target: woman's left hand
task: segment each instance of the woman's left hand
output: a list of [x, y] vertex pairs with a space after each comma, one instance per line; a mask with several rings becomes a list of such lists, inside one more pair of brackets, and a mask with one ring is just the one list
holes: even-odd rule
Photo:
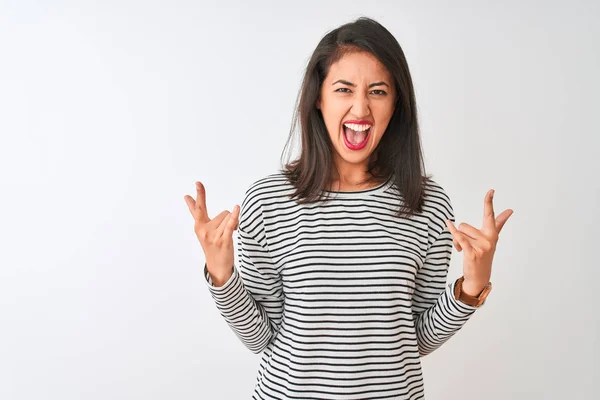
[[457, 229], [450, 219], [445, 221], [449, 228], [454, 240], [454, 244], [459, 252], [464, 249], [463, 269], [464, 281], [461, 289], [467, 294], [473, 296], [478, 296], [480, 293], [490, 281], [492, 262], [496, 247], [500, 231], [508, 219], [514, 212], [511, 208], [504, 211], [496, 218], [494, 217], [493, 200], [494, 190], [490, 190], [486, 195], [484, 202], [484, 209], [483, 228], [480, 230], [466, 223], [462, 222]]

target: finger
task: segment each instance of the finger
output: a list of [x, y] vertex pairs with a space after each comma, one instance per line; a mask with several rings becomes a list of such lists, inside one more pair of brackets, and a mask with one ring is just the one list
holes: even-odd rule
[[215, 232], [215, 238], [220, 238], [222, 237], [226, 227], [231, 217], [231, 212], [227, 211], [226, 212], [227, 214], [219, 224]]
[[453, 244], [457, 251], [462, 251], [462, 248], [456, 239], [453, 239]]
[[188, 207], [190, 212], [194, 218], [195, 220], [197, 217], [195, 200], [190, 196], [185, 194], [184, 199]]
[[448, 227], [454, 239], [456, 239], [463, 250], [470, 251], [472, 250], [472, 246], [470, 242], [470, 238], [462, 232], [458, 230], [450, 220], [446, 220], [446, 224]]
[[196, 201], [197, 219], [201, 222], [209, 222], [210, 220], [207, 209], [206, 204], [206, 194], [204, 186], [201, 182], [197, 181], [196, 184], [197, 193], [196, 197]]
[[482, 239], [483, 235], [480, 230], [474, 227], [467, 223], [463, 222], [459, 224], [458, 230], [462, 232], [470, 238], [474, 240]]
[[494, 215], [493, 202], [493, 197], [495, 192], [492, 188], [486, 195], [484, 202], [484, 208], [483, 229], [488, 232], [496, 232], [496, 223]]
[[222, 223], [224, 219], [228, 216], [229, 212], [228, 210], [224, 210], [214, 218], [211, 220], [211, 224], [212, 226], [216, 226], [216, 228], [215, 233], [218, 229], [218, 228]]
[[229, 215], [228, 220], [225, 225], [225, 228], [223, 232], [223, 236], [226, 237], [232, 237], [233, 231], [238, 228], [237, 227], [239, 219], [239, 213], [240, 207], [237, 205], [235, 205], [231, 214]]
[[496, 219], [496, 227], [498, 234], [499, 234], [507, 220], [514, 212], [513, 210], [509, 209], [507, 209], [499, 215]]

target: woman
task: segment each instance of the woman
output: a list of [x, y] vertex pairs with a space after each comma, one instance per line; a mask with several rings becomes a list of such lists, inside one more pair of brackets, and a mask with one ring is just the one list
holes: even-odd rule
[[[362, 399], [375, 398], [418, 399], [424, 396], [420, 358], [434, 351], [462, 327], [484, 301], [491, 288], [491, 264], [500, 230], [513, 211], [508, 209], [495, 219], [491, 191], [485, 197], [484, 227], [480, 230], [462, 222], [457, 230], [450, 200], [442, 187], [424, 174], [413, 85], [403, 51], [391, 33], [373, 19], [363, 17], [329, 32], [317, 46], [307, 68], [294, 121], [300, 121], [303, 147], [299, 158], [282, 169], [251, 184], [240, 207], [225, 211], [211, 220], [207, 213], [204, 187], [197, 181], [197, 200], [184, 196], [195, 221], [195, 230], [206, 256], [204, 271], [209, 289], [224, 319], [249, 350], [262, 354], [253, 399]], [[446, 284], [453, 242], [458, 251], [465, 250], [463, 277]], [[240, 257], [235, 267], [232, 233], [238, 229]]]

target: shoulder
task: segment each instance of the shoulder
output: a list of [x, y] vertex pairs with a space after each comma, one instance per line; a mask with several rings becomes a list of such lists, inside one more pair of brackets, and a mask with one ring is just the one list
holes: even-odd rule
[[245, 189], [244, 196], [241, 206], [240, 215], [240, 225], [246, 228], [259, 222], [263, 223], [264, 219], [263, 211], [265, 207], [281, 198], [289, 190], [291, 186], [284, 174], [280, 172], [275, 172], [252, 179]]
[[449, 219], [454, 222], [454, 213], [452, 203], [449, 195], [446, 189], [436, 180], [430, 178], [424, 187], [423, 196], [424, 194], [423, 213], [428, 217], [430, 224], [430, 228], [438, 232], [446, 227], [445, 221]]
[[423, 192], [424, 196], [424, 201], [428, 207], [441, 208], [452, 209], [452, 203], [449, 195], [446, 189], [436, 180], [430, 178], [424, 188]]
[[268, 202], [272, 199], [280, 197], [288, 190], [290, 189], [291, 185], [284, 174], [280, 172], [275, 172], [252, 180], [250, 184], [246, 188], [244, 195], [244, 202], [253, 203], [264, 203]]
[[251, 181], [246, 190], [245, 197], [250, 197], [254, 198], [259, 197], [268, 197], [269, 193], [273, 193], [286, 188], [290, 185], [285, 175], [280, 172], [276, 172], [266, 175], [265, 175]]

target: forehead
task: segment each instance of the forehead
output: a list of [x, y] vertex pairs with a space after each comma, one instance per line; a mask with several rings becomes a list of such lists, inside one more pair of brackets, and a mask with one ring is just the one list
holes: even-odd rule
[[390, 81], [390, 74], [384, 66], [376, 57], [369, 53], [365, 52], [351, 52], [346, 54], [339, 60], [331, 65], [326, 80], [339, 79], [343, 78], [353, 81], [382, 79]]

